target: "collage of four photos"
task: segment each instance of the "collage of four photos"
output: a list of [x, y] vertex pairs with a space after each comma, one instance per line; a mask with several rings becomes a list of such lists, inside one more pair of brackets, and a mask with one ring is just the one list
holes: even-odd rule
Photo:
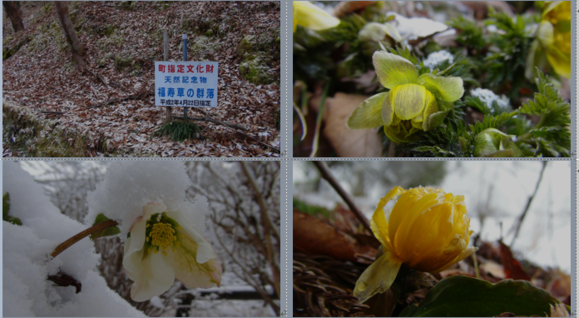
[[486, 317], [572, 317], [577, 315], [576, 247], [576, 2], [570, 1], [3, 1], [2, 23], [3, 58], [2, 71], [2, 317]]

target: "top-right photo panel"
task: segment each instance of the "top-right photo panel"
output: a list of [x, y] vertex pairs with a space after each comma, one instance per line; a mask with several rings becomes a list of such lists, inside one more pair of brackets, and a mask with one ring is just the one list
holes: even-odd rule
[[570, 108], [572, 75], [571, 68], [571, 35], [572, 13], [570, 1], [473, 1], [407, 1], [310, 2], [293, 1], [293, 157], [571, 157], [571, 113]]

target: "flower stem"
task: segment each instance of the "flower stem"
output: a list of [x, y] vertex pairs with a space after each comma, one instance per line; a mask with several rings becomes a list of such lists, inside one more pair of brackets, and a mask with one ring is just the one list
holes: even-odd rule
[[113, 220], [109, 220], [102, 223], [97, 224], [75, 235], [62, 243], [56, 247], [54, 251], [51, 253], [51, 257], [54, 258], [68, 248], [87, 236], [100, 231], [104, 229], [109, 227], [118, 225], [118, 222]]

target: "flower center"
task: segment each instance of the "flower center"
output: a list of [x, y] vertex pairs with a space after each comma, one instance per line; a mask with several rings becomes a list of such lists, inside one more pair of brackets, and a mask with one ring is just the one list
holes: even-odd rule
[[171, 222], [165, 222], [163, 221], [172, 220], [163, 216], [154, 215], [148, 222], [147, 227], [148, 228], [147, 233], [146, 241], [149, 242], [150, 246], [148, 250], [151, 252], [157, 253], [161, 248], [163, 255], [167, 256], [166, 250], [169, 246], [175, 251], [175, 247], [180, 247], [179, 241], [178, 243], [177, 238], [175, 227]]
[[172, 246], [174, 241], [176, 240], [176, 236], [174, 235], [175, 231], [169, 224], [163, 223], [154, 224], [150, 234], [151, 242], [154, 245], [162, 247], [164, 251], [167, 247]]

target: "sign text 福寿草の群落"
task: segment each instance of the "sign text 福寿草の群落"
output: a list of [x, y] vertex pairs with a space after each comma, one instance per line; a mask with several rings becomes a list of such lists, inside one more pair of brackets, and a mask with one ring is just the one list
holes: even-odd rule
[[162, 106], [199, 107], [217, 107], [218, 72], [218, 62], [201, 62], [187, 61], [177, 62], [155, 61], [155, 106]]

